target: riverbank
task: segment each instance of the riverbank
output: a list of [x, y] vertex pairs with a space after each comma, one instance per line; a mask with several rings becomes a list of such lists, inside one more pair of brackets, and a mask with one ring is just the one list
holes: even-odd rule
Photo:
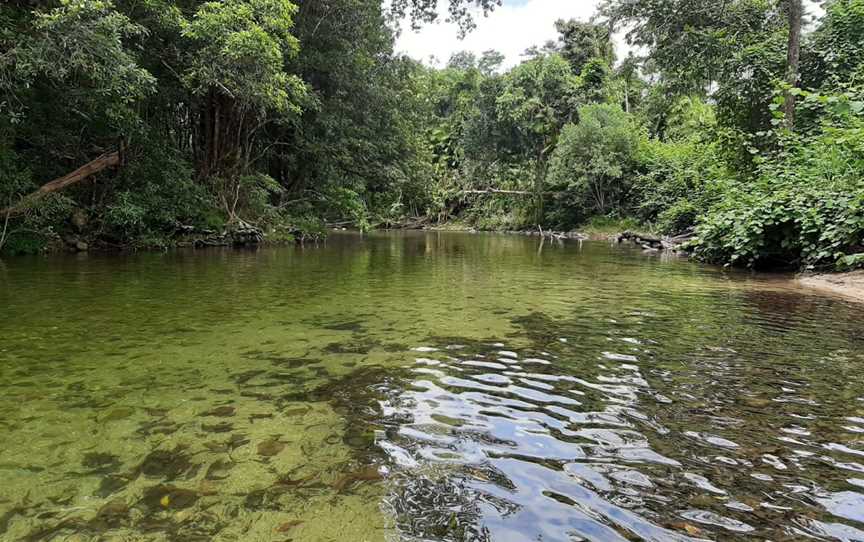
[[600, 241], [615, 240], [626, 232], [637, 231], [649, 236], [651, 232], [642, 227], [637, 221], [630, 219], [593, 219], [578, 229], [568, 230], [557, 230], [543, 229], [539, 227], [515, 229], [507, 228], [479, 228], [475, 225], [458, 221], [450, 221], [426, 226], [420, 229], [435, 231], [483, 232], [505, 234], [535, 236], [541, 236], [565, 239]]
[[860, 302], [864, 302], [864, 269], [852, 272], [832, 274], [805, 275], [798, 278], [798, 282], [802, 285], [807, 287], [840, 295], [848, 299]]

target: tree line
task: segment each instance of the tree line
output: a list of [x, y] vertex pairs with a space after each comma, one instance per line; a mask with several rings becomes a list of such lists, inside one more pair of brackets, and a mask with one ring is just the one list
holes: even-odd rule
[[[253, 223], [275, 240], [322, 229], [327, 220], [361, 227], [458, 222], [482, 229], [579, 228], [590, 222], [626, 220], [667, 235], [694, 232], [693, 253], [709, 261], [750, 266], [853, 267], [864, 263], [864, 132], [861, 127], [864, 110], [864, 0], [829, 0], [819, 21], [806, 21], [801, 0], [605, 0], [594, 20], [556, 22], [557, 39], [526, 50], [519, 65], [506, 69], [500, 52], [457, 53], [442, 67], [429, 67], [393, 52], [397, 19], [419, 25], [436, 18], [437, 0], [395, 0], [385, 9], [376, 0], [135, 0], [15, 0], [0, 5], [0, 205], [1, 245], [14, 252], [38, 251], [72, 232], [102, 246], [163, 246], [175, 243], [179, 232]], [[474, 9], [495, 10], [497, 0], [446, 0], [449, 16], [470, 33]], [[612, 35], [625, 31], [636, 53], [616, 59]], [[43, 190], [53, 178], [63, 189]]]

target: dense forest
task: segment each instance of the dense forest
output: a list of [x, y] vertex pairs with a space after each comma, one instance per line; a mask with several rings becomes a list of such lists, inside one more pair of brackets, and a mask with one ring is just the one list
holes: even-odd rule
[[[798, 0], [605, 0], [593, 21], [559, 20], [558, 39], [526, 50], [520, 65], [504, 70], [502, 53], [456, 53], [443, 68], [434, 68], [394, 53], [394, 36], [436, 18], [436, 0], [296, 0], [10, 0], [0, 5], [0, 249], [15, 254], [68, 245], [84, 248], [167, 247], [210, 232], [259, 230], [272, 242], [323, 234], [327, 223], [362, 228], [456, 224], [487, 230], [570, 229], [606, 223], [630, 225], [668, 235], [696, 232], [689, 250], [706, 261], [751, 267], [852, 268], [864, 263], [864, 0], [827, 0], [822, 18], [810, 22]], [[473, 18], [496, 8], [496, 0], [448, 1], [450, 16], [470, 33]], [[617, 59], [611, 36], [622, 31], [638, 53]]]

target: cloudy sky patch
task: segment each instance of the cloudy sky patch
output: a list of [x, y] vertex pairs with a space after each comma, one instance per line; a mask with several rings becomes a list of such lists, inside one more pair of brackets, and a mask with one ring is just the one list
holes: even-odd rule
[[[437, 58], [439, 65], [444, 65], [453, 53], [465, 50], [473, 52], [479, 56], [482, 52], [491, 49], [502, 52], [506, 57], [505, 68], [520, 63], [522, 52], [534, 45], [542, 46], [546, 41], [556, 39], [557, 35], [553, 25], [556, 20], [574, 18], [586, 22], [594, 15], [601, 0], [505, 0], [504, 5], [485, 18], [480, 13], [476, 18], [477, 28], [463, 40], [458, 40], [458, 26], [444, 22], [426, 25], [418, 32], [412, 31], [407, 23], [402, 25], [403, 31], [396, 44], [397, 51], [431, 64], [430, 57]], [[628, 49], [622, 36], [616, 36], [619, 58], [625, 56]], [[821, 9], [811, 0], [807, 0], [811, 14], [821, 13]], [[445, 2], [441, 1], [441, 20], [446, 20]]]

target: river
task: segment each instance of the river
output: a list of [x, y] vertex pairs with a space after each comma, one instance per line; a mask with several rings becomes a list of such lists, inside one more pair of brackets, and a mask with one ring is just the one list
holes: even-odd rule
[[326, 243], [301, 247], [16, 258], [0, 261], [0, 540], [513, 541], [864, 540], [864, 306], [802, 290], [789, 280], [732, 272], [603, 242], [540, 243], [537, 238], [488, 234], [416, 232], [333, 235]]

